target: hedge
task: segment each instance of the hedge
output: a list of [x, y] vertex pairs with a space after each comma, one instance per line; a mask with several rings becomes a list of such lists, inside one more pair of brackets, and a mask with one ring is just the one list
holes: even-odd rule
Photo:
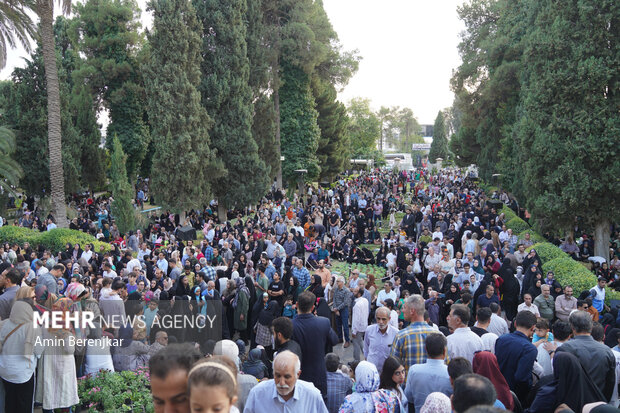
[[82, 246], [87, 243], [94, 244], [95, 251], [99, 252], [102, 245], [105, 251], [109, 251], [113, 248], [110, 244], [98, 241], [92, 236], [86, 233], [80, 231], [63, 228], [57, 228], [50, 231], [41, 232], [31, 229], [13, 226], [4, 226], [0, 228], [0, 242], [8, 242], [12, 244], [18, 243], [20, 246], [27, 242], [34, 246], [43, 245], [46, 249], [50, 249], [54, 253], [64, 250], [66, 244], [69, 243], [73, 244], [77, 243]]
[[515, 217], [507, 221], [506, 224], [507, 227], [512, 229], [513, 233], [520, 234], [525, 231], [530, 230], [530, 226], [523, 220], [520, 218], [515, 216]]
[[545, 263], [558, 258], [569, 258], [569, 256], [558, 247], [548, 242], [542, 242], [534, 244], [533, 246], [527, 248], [526, 251], [529, 252], [532, 248], [536, 250], [537, 253], [540, 257], [544, 264]]
[[518, 218], [517, 214], [509, 207], [504, 205], [500, 211], [498, 211], [499, 214], [504, 213], [506, 220], [506, 222], [514, 218]]
[[568, 256], [551, 260], [543, 264], [543, 272], [554, 271], [555, 277], [562, 286], [569, 285], [573, 286], [575, 297], [582, 293], [581, 292], [593, 288], [597, 283], [597, 277], [583, 266]]
[[547, 241], [546, 240], [543, 236], [532, 230], [527, 230], [518, 234], [518, 243], [521, 243], [525, 238], [525, 236], [528, 232], [530, 235], [530, 240], [534, 243], [544, 243]]

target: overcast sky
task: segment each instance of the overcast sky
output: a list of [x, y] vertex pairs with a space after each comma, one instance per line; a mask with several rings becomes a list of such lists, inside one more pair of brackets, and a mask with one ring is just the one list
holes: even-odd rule
[[[373, 108], [377, 109], [381, 106], [391, 106], [410, 107], [421, 124], [433, 123], [438, 111], [451, 105], [454, 97], [448, 86], [452, 71], [460, 64], [457, 49], [460, 31], [465, 27], [457, 17], [456, 8], [463, 0], [384, 0], [379, 2], [375, 0], [323, 0], [325, 9], [345, 49], [358, 49], [362, 59], [357, 73], [339, 96], [345, 103], [353, 97], [366, 97], [371, 99]], [[0, 72], [0, 79], [7, 79], [15, 66], [23, 66], [23, 57], [28, 55], [22, 50], [9, 50], [7, 67]], [[143, 24], [150, 25], [150, 16], [143, 15]], [[143, 10], [146, 0], [138, 0]]]

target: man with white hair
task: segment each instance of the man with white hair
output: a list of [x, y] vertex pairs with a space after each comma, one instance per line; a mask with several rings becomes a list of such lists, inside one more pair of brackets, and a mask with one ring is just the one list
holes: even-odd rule
[[277, 354], [273, 362], [274, 379], [260, 382], [251, 391], [246, 403], [244, 412], [253, 413], [296, 412], [306, 412], [329, 413], [320, 392], [313, 384], [299, 379], [301, 363], [297, 355], [289, 351], [285, 351]]
[[[257, 380], [254, 376], [247, 374], [237, 373], [238, 395], [237, 405], [240, 411], [243, 411], [245, 405], [251, 391], [257, 384]], [[239, 348], [236, 343], [231, 340], [221, 340], [216, 343], [214, 350], [214, 355], [222, 355], [226, 356], [232, 360], [240, 371]]]

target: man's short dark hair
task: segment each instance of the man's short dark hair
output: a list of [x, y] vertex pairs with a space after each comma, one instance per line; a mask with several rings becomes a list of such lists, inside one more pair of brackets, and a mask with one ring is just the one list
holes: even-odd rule
[[126, 286], [125, 282], [119, 279], [115, 279], [112, 284], [111, 289], [115, 291], [121, 290], [126, 287]]
[[193, 364], [203, 357], [200, 352], [193, 344], [187, 343], [180, 344], [170, 344], [153, 355], [149, 360], [149, 368], [151, 376], [155, 376], [161, 379], [165, 379], [170, 372], [179, 369], [189, 372]]
[[604, 339], [604, 335], [605, 335], [603, 326], [599, 323], [597, 322], [593, 322], [591, 333], [592, 338], [596, 341], [601, 341]]
[[271, 325], [274, 329], [274, 333], [281, 333], [284, 338], [288, 340], [292, 338], [293, 334], [293, 324], [291, 320], [287, 317], [278, 317], [272, 321]]
[[57, 264], [52, 267], [52, 270], [55, 270], [63, 272], [65, 271], [65, 269], [64, 265], [60, 264]]
[[433, 358], [438, 357], [442, 355], [447, 345], [447, 339], [443, 334], [439, 333], [427, 334], [425, 345], [428, 357]]
[[476, 313], [476, 318], [479, 323], [485, 324], [490, 321], [492, 314], [492, 310], [488, 307], [479, 307]]
[[537, 323], [537, 318], [532, 312], [528, 311], [520, 311], [515, 318], [515, 326], [524, 328], [529, 329], [533, 327]]
[[568, 340], [572, 332], [571, 328], [569, 323], [561, 320], [557, 320], [553, 325], [552, 330], [555, 339], [560, 341], [564, 341]]
[[448, 372], [449, 376], [452, 380], [456, 380], [460, 376], [473, 373], [473, 370], [471, 362], [463, 357], [457, 357], [452, 359], [448, 365]]
[[469, 408], [464, 412], [466, 413], [507, 413], [505, 412], [507, 411], [497, 407], [486, 405], [480, 405]]
[[336, 372], [340, 364], [340, 360], [338, 355], [334, 353], [328, 353], [325, 357], [326, 370], [329, 372]]
[[490, 309], [492, 313], [497, 314], [500, 309], [500, 307], [497, 303], [493, 302], [494, 303], [490, 303], [489, 308]]
[[297, 305], [301, 313], [309, 313], [316, 301], [316, 296], [312, 292], [306, 291], [301, 293], [298, 297]]
[[463, 413], [472, 406], [487, 405], [492, 406], [495, 402], [497, 395], [494, 387], [490, 380], [485, 377], [475, 374], [467, 374], [457, 378], [454, 382], [454, 391], [452, 397], [452, 404], [453, 410], [457, 413]]
[[455, 304], [451, 306], [451, 310], [453, 315], [459, 317], [462, 323], [466, 325], [469, 323], [471, 317], [471, 313], [470, 308], [462, 304]]
[[14, 268], [9, 269], [5, 276], [12, 284], [21, 285], [21, 280], [22, 282], [23, 277], [22, 275], [18, 269], [13, 267]]

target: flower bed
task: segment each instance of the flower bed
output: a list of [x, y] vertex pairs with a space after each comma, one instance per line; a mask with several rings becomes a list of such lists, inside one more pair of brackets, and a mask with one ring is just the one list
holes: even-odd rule
[[136, 372], [128, 371], [118, 372], [102, 371], [95, 375], [88, 375], [78, 379], [78, 392], [82, 412], [138, 412], [153, 413], [154, 409], [150, 389], [150, 378], [147, 368], [141, 368]]

